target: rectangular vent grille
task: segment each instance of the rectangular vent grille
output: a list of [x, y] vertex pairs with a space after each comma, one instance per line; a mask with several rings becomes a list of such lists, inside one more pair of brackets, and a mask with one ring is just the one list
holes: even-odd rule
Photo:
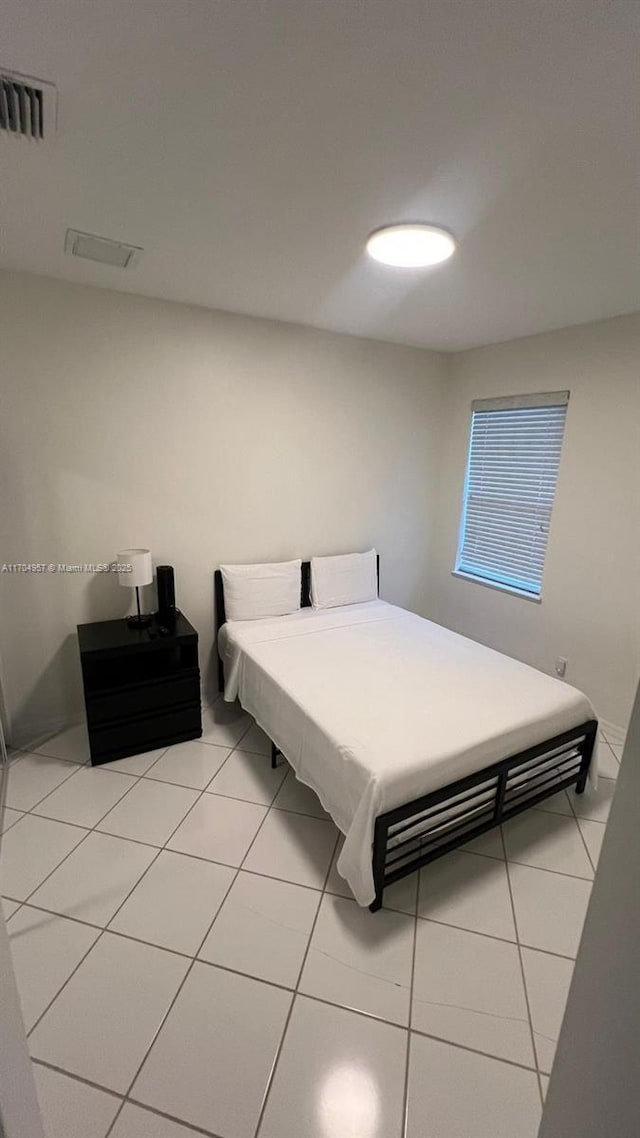
[[64, 251], [68, 254], [118, 268], [129, 268], [135, 264], [143, 251], [142, 248], [68, 228], [66, 235]]
[[55, 131], [56, 91], [52, 84], [15, 73], [6, 71], [0, 68], [0, 130], [11, 135], [37, 141], [42, 141]]

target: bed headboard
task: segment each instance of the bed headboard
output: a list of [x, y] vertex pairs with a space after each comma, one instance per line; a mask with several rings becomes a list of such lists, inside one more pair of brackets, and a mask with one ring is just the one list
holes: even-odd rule
[[[214, 573], [215, 624], [217, 632], [226, 621], [223, 580], [221, 571], [217, 569]], [[310, 607], [311, 603], [310, 590], [310, 561], [302, 561], [301, 572], [301, 607]], [[376, 560], [378, 584], [379, 587], [379, 575], [380, 557], [378, 553]]]
[[[220, 629], [226, 622], [223, 580], [221, 570], [217, 569], [214, 573], [214, 601], [216, 638]], [[310, 607], [311, 603], [310, 590], [310, 561], [302, 561], [301, 572], [301, 607]], [[218, 682], [220, 691], [224, 691], [224, 671], [222, 661], [218, 652]], [[379, 588], [379, 577], [380, 557], [378, 553], [376, 560], [378, 586]]]

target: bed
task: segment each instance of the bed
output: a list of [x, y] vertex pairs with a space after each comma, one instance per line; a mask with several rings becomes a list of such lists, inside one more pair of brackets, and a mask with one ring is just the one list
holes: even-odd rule
[[303, 783], [311, 787], [346, 838], [337, 865], [359, 904], [379, 910], [386, 887], [452, 849], [466, 844], [508, 818], [573, 785], [582, 794], [590, 772], [598, 724], [588, 698], [575, 688], [381, 599], [319, 611], [309, 606], [309, 562], [302, 562], [302, 606], [298, 612], [266, 619], [226, 621], [223, 581], [219, 570], [215, 575], [220, 687], [227, 701], [238, 699], [272, 741], [272, 763], [282, 753]]

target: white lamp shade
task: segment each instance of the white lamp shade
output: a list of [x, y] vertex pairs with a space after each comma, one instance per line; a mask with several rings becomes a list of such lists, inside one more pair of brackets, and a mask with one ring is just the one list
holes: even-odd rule
[[152, 559], [150, 549], [127, 549], [117, 553], [117, 562], [121, 565], [132, 565], [131, 572], [120, 571], [118, 575], [120, 585], [127, 587], [139, 587], [153, 583]]

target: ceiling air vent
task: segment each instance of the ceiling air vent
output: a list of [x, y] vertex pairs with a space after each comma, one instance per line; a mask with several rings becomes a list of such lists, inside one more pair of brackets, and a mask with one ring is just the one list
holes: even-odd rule
[[140, 248], [110, 239], [74, 230], [69, 228], [66, 233], [65, 246], [65, 253], [119, 268], [129, 268], [136, 264], [143, 250]]
[[13, 136], [38, 141], [42, 141], [52, 136], [56, 128], [57, 91], [54, 85], [45, 81], [0, 68], [0, 131]]

